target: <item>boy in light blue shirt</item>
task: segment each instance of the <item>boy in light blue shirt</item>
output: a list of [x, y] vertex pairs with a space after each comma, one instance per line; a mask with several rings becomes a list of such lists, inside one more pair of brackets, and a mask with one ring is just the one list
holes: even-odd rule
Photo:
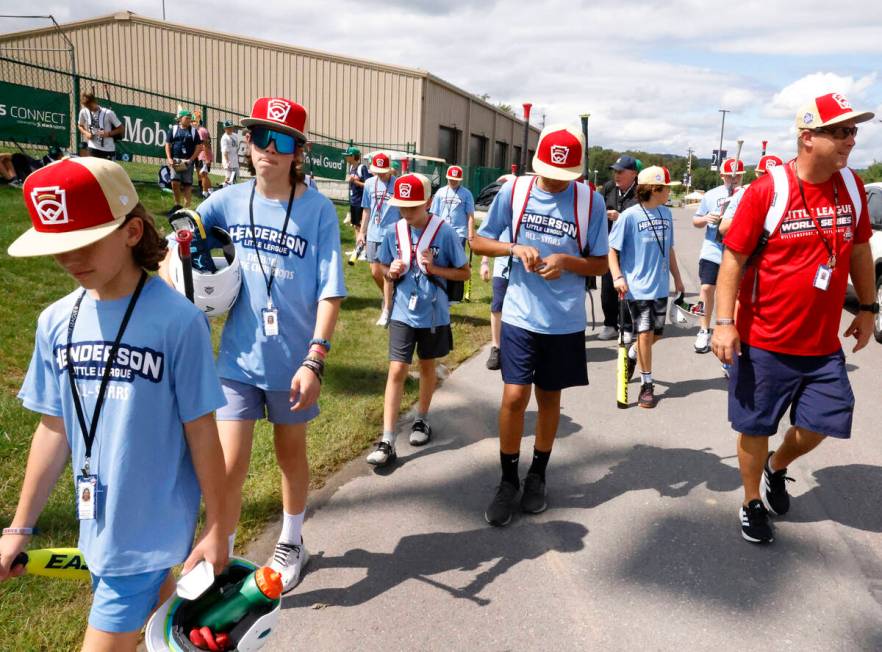
[[416, 446], [426, 445], [432, 434], [426, 419], [436, 382], [436, 360], [448, 354], [453, 345], [447, 291], [448, 284], [465, 280], [470, 274], [467, 258], [452, 227], [440, 218], [427, 212], [431, 195], [431, 184], [423, 174], [408, 174], [396, 179], [392, 203], [401, 210], [402, 219], [386, 234], [379, 256], [385, 275], [394, 286], [394, 297], [389, 325], [389, 370], [384, 403], [384, 432], [381, 440], [366, 461], [373, 466], [385, 466], [397, 458], [395, 425], [398, 418], [403, 388], [416, 349], [420, 359], [420, 378], [418, 412], [411, 429], [410, 444]]
[[448, 184], [439, 190], [433, 198], [430, 212], [434, 215], [438, 215], [453, 227], [459, 237], [464, 248], [467, 240], [474, 236], [474, 217], [475, 207], [473, 195], [468, 189], [462, 186], [463, 171], [461, 166], [449, 166], [446, 175]]

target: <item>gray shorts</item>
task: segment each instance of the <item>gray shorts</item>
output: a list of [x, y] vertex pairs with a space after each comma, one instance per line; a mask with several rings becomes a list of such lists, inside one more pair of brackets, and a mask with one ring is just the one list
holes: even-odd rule
[[299, 424], [308, 422], [318, 416], [319, 410], [317, 403], [307, 409], [296, 412], [290, 412], [291, 404], [288, 391], [268, 391], [252, 385], [221, 377], [222, 390], [227, 401], [226, 405], [218, 409], [216, 416], [217, 421], [237, 421], [256, 420], [267, 418], [272, 424]]
[[403, 322], [392, 320], [389, 324], [389, 360], [408, 363], [412, 363], [415, 348], [420, 360], [427, 360], [445, 357], [452, 349], [453, 345], [452, 331], [449, 324], [435, 327], [434, 331], [430, 328], [415, 328]]
[[652, 331], [657, 335], [662, 335], [664, 330], [668, 302], [668, 298], [663, 298], [652, 300], [628, 300], [628, 306], [634, 327], [637, 333], [643, 333]]
[[176, 171], [173, 166], [171, 167], [172, 173], [171, 181], [173, 182], [177, 181], [184, 186], [193, 186], [193, 177], [195, 164], [191, 161], [187, 165], [186, 169], [180, 172]]
[[379, 263], [379, 251], [381, 247], [382, 243], [380, 242], [375, 242], [367, 241], [366, 244], [365, 255], [368, 262], [375, 263]]

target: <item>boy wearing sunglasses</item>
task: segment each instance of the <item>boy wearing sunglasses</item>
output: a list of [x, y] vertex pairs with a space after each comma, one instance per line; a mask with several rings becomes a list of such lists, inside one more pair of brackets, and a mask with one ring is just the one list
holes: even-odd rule
[[[855, 112], [844, 96], [833, 92], [811, 101], [796, 114], [797, 158], [773, 169], [746, 189], [727, 234], [717, 288], [717, 318], [712, 343], [713, 351], [724, 364], [731, 364], [727, 415], [738, 436], [738, 456], [745, 496], [739, 513], [743, 539], [753, 543], [770, 543], [774, 538], [768, 515], [782, 516], [789, 510], [790, 499], [785, 486], [787, 467], [829, 437], [850, 438], [854, 402], [838, 332], [849, 274], [860, 302], [859, 311], [843, 335], [857, 339], [853, 352], [867, 345], [879, 307], [874, 301], [874, 271], [868, 242], [871, 234], [863, 183], [846, 165], [855, 142], [856, 124], [873, 119], [873, 112]], [[769, 452], [768, 438], [776, 434], [780, 420], [789, 408], [792, 423], [777, 450]]]

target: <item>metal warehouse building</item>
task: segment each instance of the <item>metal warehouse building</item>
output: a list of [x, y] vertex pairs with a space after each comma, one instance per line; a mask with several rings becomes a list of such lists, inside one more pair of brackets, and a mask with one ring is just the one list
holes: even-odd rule
[[[506, 168], [519, 161], [524, 127], [521, 120], [427, 72], [189, 27], [123, 12], [60, 26], [74, 46], [76, 73], [173, 98], [185, 98], [207, 106], [222, 107], [233, 114], [247, 114], [254, 98], [266, 94], [285, 96], [304, 104], [310, 113], [310, 131], [344, 141], [360, 143], [413, 143], [417, 153], [471, 166]], [[0, 35], [0, 56], [65, 72], [71, 69], [69, 46], [54, 27]], [[535, 148], [539, 130], [531, 128], [529, 150]], [[177, 74], [183, 66], [194, 73]]]

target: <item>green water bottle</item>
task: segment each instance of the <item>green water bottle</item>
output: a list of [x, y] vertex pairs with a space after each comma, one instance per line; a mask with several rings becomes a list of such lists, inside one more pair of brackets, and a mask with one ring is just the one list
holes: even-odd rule
[[231, 591], [231, 595], [206, 610], [198, 619], [198, 627], [207, 627], [216, 633], [227, 631], [237, 623], [251, 610], [264, 607], [278, 600], [282, 592], [282, 584], [281, 575], [269, 567], [263, 566], [247, 576]]

